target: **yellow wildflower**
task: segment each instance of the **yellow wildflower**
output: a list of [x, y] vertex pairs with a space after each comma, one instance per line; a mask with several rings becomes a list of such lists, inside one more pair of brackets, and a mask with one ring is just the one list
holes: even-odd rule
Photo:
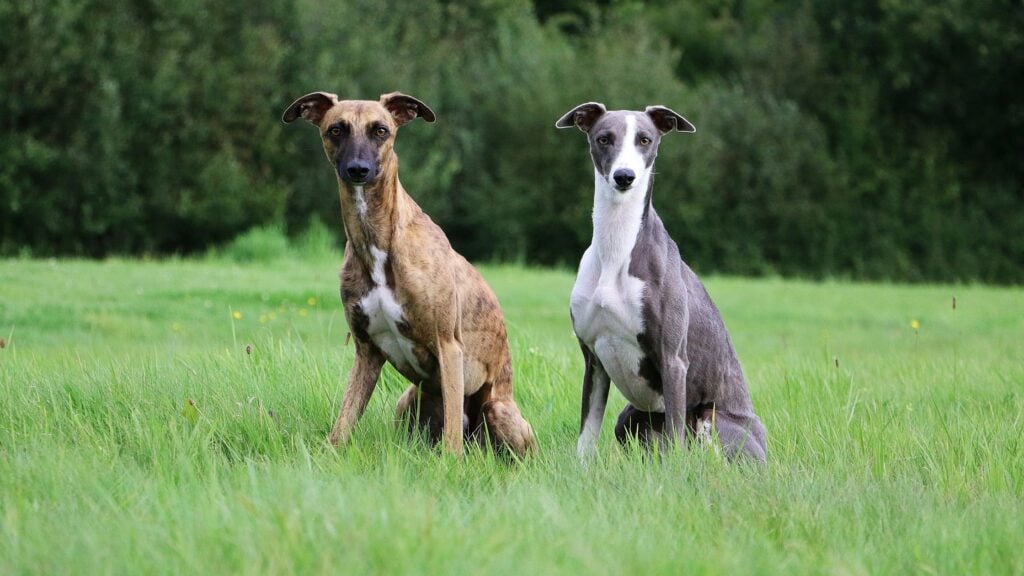
[[912, 328], [915, 332], [919, 330], [920, 326], [920, 322], [918, 320], [914, 319], [910, 322], [911, 329]]
[[307, 304], [311, 307], [316, 306], [317, 302], [316, 298], [314, 297], [309, 297], [307, 300]]
[[189, 397], [184, 404], [184, 407], [181, 413], [188, 421], [194, 423], [197, 421], [200, 414], [196, 402]]
[[232, 316], [235, 320], [239, 320], [243, 317], [242, 316], [241, 312], [236, 310], [232, 312]]

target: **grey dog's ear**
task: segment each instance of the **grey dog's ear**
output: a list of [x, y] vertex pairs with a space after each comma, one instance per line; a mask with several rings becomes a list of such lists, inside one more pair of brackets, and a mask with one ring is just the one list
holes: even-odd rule
[[669, 108], [662, 106], [647, 106], [645, 112], [651, 119], [661, 134], [664, 134], [676, 130], [686, 133], [694, 133], [696, 130], [692, 124], [679, 114]]
[[315, 92], [306, 95], [293, 102], [285, 111], [282, 118], [285, 123], [290, 123], [301, 117], [318, 126], [326, 112], [338, 102], [338, 97], [334, 94], [323, 92]]
[[381, 95], [379, 102], [389, 111], [398, 125], [401, 126], [413, 120], [418, 117], [422, 117], [426, 122], [433, 122], [437, 119], [434, 113], [425, 103], [411, 96], [406, 95], [399, 92], [394, 92]]
[[575, 126], [585, 133], [589, 131], [600, 117], [606, 112], [606, 108], [602, 103], [594, 102], [589, 102], [580, 105], [571, 110], [561, 117], [555, 124], [556, 128], [569, 128]]

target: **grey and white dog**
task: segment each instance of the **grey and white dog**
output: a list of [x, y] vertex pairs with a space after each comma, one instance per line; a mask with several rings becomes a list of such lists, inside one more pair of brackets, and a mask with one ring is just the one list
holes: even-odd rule
[[661, 137], [672, 131], [692, 133], [696, 128], [676, 112], [661, 106], [649, 106], [643, 111], [607, 111], [603, 104], [591, 102], [577, 106], [556, 121], [556, 128], [577, 127], [588, 135], [595, 176], [592, 243], [583, 255], [571, 299], [571, 319], [584, 356], [585, 368], [578, 453], [583, 460], [593, 452], [604, 417], [610, 382], [614, 382], [629, 403], [619, 417], [615, 432], [620, 442], [633, 435], [645, 444], [657, 439], [684, 443], [688, 434], [709, 441], [713, 430], [729, 458], [742, 454], [757, 461], [766, 461], [766, 430], [754, 411], [743, 372], [720, 314], [696, 274], [687, 266], [652, 205], [654, 163]]

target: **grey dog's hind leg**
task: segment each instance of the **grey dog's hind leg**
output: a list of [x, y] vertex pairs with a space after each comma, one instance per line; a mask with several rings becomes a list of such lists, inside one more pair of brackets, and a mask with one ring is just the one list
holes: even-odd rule
[[635, 437], [642, 446], [649, 447], [661, 434], [664, 427], [665, 415], [661, 413], [643, 412], [628, 403], [618, 417], [615, 428], [615, 436], [620, 444], [626, 444], [631, 437]]
[[[701, 427], [706, 422], [713, 422], [715, 434], [727, 457], [732, 461], [740, 456], [760, 462], [766, 462], [767, 448], [764, 425], [756, 418], [742, 418], [720, 412], [714, 413], [711, 408], [702, 407], [688, 412], [688, 431], [699, 441], [703, 440]], [[665, 417], [663, 413], [651, 413], [641, 411], [631, 405], [627, 405], [620, 414], [615, 429], [616, 440], [625, 445], [631, 437], [636, 438], [641, 445], [649, 448], [655, 442], [659, 440], [664, 429]]]
[[717, 412], [714, 420], [716, 433], [727, 457], [732, 460], [739, 456], [743, 456], [759, 462], [766, 462], [767, 454], [766, 436], [764, 426], [757, 417], [747, 418], [737, 417]]

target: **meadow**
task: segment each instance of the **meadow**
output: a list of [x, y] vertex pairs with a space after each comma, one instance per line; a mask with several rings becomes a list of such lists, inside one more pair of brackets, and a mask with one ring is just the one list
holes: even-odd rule
[[218, 256], [191, 260], [4, 260], [0, 270], [0, 574], [124, 573], [407, 574], [523, 573], [968, 574], [1024, 573], [1024, 289], [962, 285], [916, 286], [716, 277], [704, 279], [730, 330], [769, 436], [768, 466], [730, 465], [709, 449], [645, 456], [639, 449], [616, 445], [610, 428], [624, 400], [613, 390], [596, 460], [584, 469], [575, 458], [582, 365], [567, 313], [572, 271], [482, 266], [507, 315], [515, 365], [517, 399], [541, 440], [540, 455], [517, 464], [476, 448], [456, 459], [394, 429], [391, 413], [405, 382], [388, 368], [350, 445], [335, 449], [326, 443], [353, 354], [338, 296], [338, 256], [239, 263]]

